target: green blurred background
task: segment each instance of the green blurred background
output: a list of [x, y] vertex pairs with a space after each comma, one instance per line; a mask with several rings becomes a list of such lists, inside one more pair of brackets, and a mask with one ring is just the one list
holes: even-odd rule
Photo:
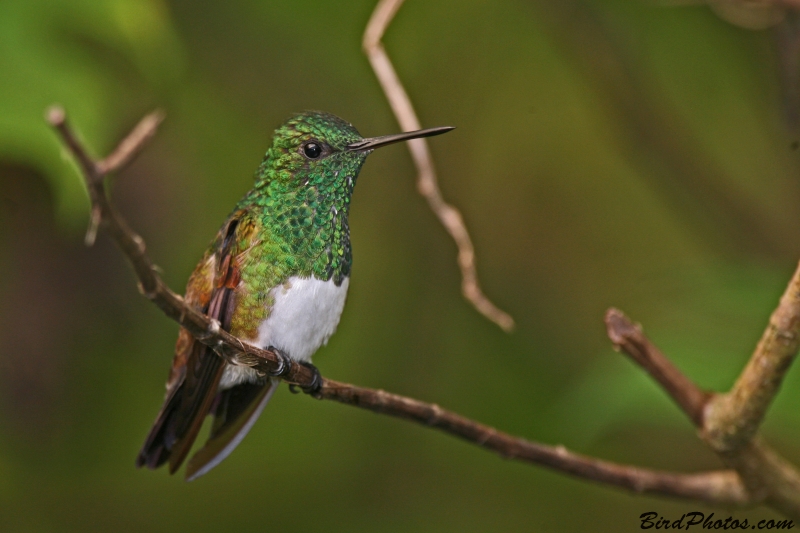
[[[477, 314], [461, 297], [453, 244], [415, 190], [415, 173], [405, 148], [399, 145], [371, 156], [361, 175], [350, 217], [355, 260], [348, 305], [337, 333], [315, 359], [325, 376], [431, 401], [507, 431], [615, 461], [687, 472], [720, 467], [685, 417], [642, 372], [610, 348], [601, 319], [606, 308], [616, 305], [631, 316], [689, 376], [708, 389], [726, 390], [745, 363], [800, 256], [800, 157], [792, 94], [796, 73], [785, 68], [793, 22], [754, 32], [724, 22], [705, 6], [667, 8], [631, 1], [407, 1], [384, 40], [425, 127], [453, 124], [458, 130], [431, 142], [445, 197], [461, 209], [476, 244], [479, 271], [486, 293], [516, 318], [518, 329], [509, 336]], [[88, 250], [82, 243], [88, 205], [79, 176], [42, 117], [48, 104], [61, 103], [95, 155], [105, 155], [143, 114], [159, 106], [168, 114], [161, 131], [141, 157], [112, 183], [113, 201], [143, 236], [170, 286], [180, 290], [203, 250], [237, 199], [247, 190], [276, 125], [295, 111], [317, 108], [341, 115], [369, 136], [399, 131], [359, 44], [374, 1], [337, 2], [140, 0], [3, 0], [0, 4], [0, 481], [0, 532], [153, 531], [625, 531], [638, 529], [638, 515], [649, 510], [674, 518], [696, 509], [727, 517], [732, 511], [672, 500], [637, 496], [507, 460], [426, 428], [340, 405], [280, 392], [242, 445], [219, 467], [191, 485], [166, 473], [135, 470], [134, 458], [160, 405], [177, 327], [137, 293], [129, 268], [105, 235]], [[786, 457], [800, 464], [800, 373], [793, 369], [764, 426], [765, 435]], [[753, 520], [778, 516], [764, 507], [732, 514]]]

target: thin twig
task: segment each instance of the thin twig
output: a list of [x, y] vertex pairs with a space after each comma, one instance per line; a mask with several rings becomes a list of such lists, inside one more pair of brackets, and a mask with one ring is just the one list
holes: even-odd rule
[[[386, 392], [324, 379], [318, 397], [417, 422], [427, 427], [432, 427], [507, 457], [548, 467], [581, 478], [638, 492], [684, 498], [718, 504], [745, 506], [759, 501], [747, 489], [737, 473], [732, 470], [713, 471], [695, 474], [682, 474], [651, 470], [599, 460], [571, 452], [560, 446], [552, 447], [510, 435], [432, 404]], [[101, 214], [101, 223], [131, 263], [138, 278], [140, 291], [166, 314], [186, 329], [201, 342], [211, 346], [230, 363], [250, 366], [263, 373], [275, 373], [282, 364], [274, 352], [254, 347], [229, 334], [215, 321], [185, 303], [184, 299], [168, 288], [147, 255], [144, 241], [129, 228], [120, 215], [113, 210], [103, 187], [104, 174], [98, 171], [98, 166], [89, 156], [68, 125], [62, 110], [54, 109], [48, 115], [50, 122], [61, 135], [64, 142], [81, 164], [93, 204]], [[314, 379], [312, 371], [292, 361], [290, 370], [284, 380], [304, 387], [310, 385]], [[131, 153], [136, 153], [155, 132], [159, 121], [150, 121], [147, 134], [128, 137], [136, 139], [127, 149]]]
[[710, 403], [706, 411], [705, 431], [707, 440], [719, 451], [737, 450], [751, 440], [756, 433], [788, 370], [796, 356], [800, 345], [800, 264], [780, 300], [779, 305], [772, 314], [768, 325], [749, 362], [728, 394], [717, 395]]
[[[506, 331], [510, 331], [515, 327], [513, 318], [490, 301], [484, 294], [480, 286], [476, 272], [474, 247], [461, 215], [458, 210], [444, 201], [439, 188], [432, 157], [425, 139], [415, 139], [407, 143], [413, 160], [418, 172], [418, 190], [454, 240], [458, 249], [458, 262], [462, 277], [462, 292], [465, 297], [480, 313]], [[422, 129], [410, 99], [403, 86], [381, 42], [384, 33], [404, 0], [381, 0], [377, 5], [367, 25], [363, 39], [362, 46], [401, 128], [406, 131]]]
[[711, 394], [702, 390], [684, 375], [644, 334], [640, 326], [634, 324], [619, 310], [612, 308], [606, 312], [605, 319], [608, 335], [615, 347], [628, 355], [654, 378], [675, 401], [693, 422], [696, 426], [701, 427], [703, 422], [703, 410]]
[[140, 151], [147, 141], [155, 135], [158, 127], [164, 118], [164, 114], [161, 110], [156, 110], [143, 118], [126, 137], [122, 140], [114, 151], [108, 156], [97, 164], [97, 171], [102, 174], [119, 171], [132, 161]]

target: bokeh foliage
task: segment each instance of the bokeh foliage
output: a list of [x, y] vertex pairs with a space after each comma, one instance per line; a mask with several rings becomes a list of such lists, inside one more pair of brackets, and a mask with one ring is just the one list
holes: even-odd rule
[[[326, 376], [433, 401], [511, 432], [614, 460], [687, 472], [720, 466], [675, 407], [640, 371], [611, 350], [602, 326], [603, 311], [614, 304], [630, 314], [686, 373], [706, 388], [725, 390], [745, 363], [800, 254], [800, 162], [784, 112], [774, 35], [731, 27], [703, 6], [667, 9], [629, 1], [468, 2], [408, 0], [384, 39], [425, 126], [456, 124], [457, 131], [431, 141], [445, 196], [462, 209], [477, 247], [479, 272], [487, 293], [517, 318], [518, 330], [507, 336], [476, 314], [460, 297], [454, 247], [415, 191], [413, 169], [402, 146], [373, 155], [360, 177], [351, 217], [355, 264], [349, 300], [339, 331], [315, 360]], [[42, 119], [46, 105], [61, 102], [95, 154], [103, 155], [145, 111], [161, 106], [169, 118], [151, 147], [112, 185], [115, 202], [143, 235], [172, 288], [180, 288], [215, 230], [246, 188], [276, 126], [294, 110], [321, 109], [344, 116], [368, 136], [396, 132], [397, 126], [360, 49], [360, 36], [374, 3], [120, 0], [6, 0], [0, 3], [0, 403], [0, 531], [243, 531], [315, 529], [338, 531], [633, 531], [640, 513], [652, 510], [674, 517], [706, 506], [634, 496], [509, 462], [418, 426], [280, 392], [236, 453], [197, 483], [133, 468], [133, 460], [161, 401], [176, 327], [139, 296], [124, 261], [104, 237], [90, 250], [81, 245], [87, 202], [79, 178]], [[794, 368], [766, 422], [765, 435], [788, 457], [800, 463], [800, 377]], [[764, 518], [775, 514], [760, 507], [734, 516]]]

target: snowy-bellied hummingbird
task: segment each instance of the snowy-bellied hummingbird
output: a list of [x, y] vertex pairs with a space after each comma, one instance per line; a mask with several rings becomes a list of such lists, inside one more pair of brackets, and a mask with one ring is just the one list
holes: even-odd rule
[[[319, 375], [310, 358], [334, 333], [344, 306], [352, 264], [348, 217], [351, 197], [361, 167], [373, 149], [401, 141], [445, 133], [453, 127], [442, 127], [372, 138], [362, 138], [352, 125], [333, 115], [320, 112], [306, 112], [293, 116], [275, 131], [273, 141], [255, 175], [255, 186], [240, 200], [191, 275], [186, 288], [185, 301], [219, 322], [223, 329], [256, 347], [273, 349], [278, 355], [311, 367]], [[168, 461], [170, 473], [174, 473], [186, 458], [207, 415], [214, 417], [208, 442], [188, 461], [186, 475], [188, 481], [203, 475], [229, 455], [251, 428], [281, 381], [275, 376], [262, 375], [252, 368], [228, 363], [211, 348], [195, 340], [186, 329], [180, 329], [163, 406], [137, 458], [137, 466], [158, 467]]]

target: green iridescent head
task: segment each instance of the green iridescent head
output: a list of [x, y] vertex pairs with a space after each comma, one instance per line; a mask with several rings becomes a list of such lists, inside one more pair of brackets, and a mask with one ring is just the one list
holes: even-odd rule
[[267, 186], [275, 193], [282, 189], [295, 189], [310, 186], [336, 189], [338, 180], [344, 185], [350, 177], [351, 189], [355, 179], [368, 154], [364, 152], [354, 152], [347, 150], [347, 146], [362, 139], [354, 127], [336, 116], [320, 112], [305, 112], [291, 117], [275, 131], [272, 143], [256, 176], [256, 188]]
[[292, 117], [276, 130], [272, 144], [257, 172], [255, 186], [238, 204], [234, 211], [248, 211], [261, 218], [260, 226], [268, 230], [261, 238], [263, 256], [257, 264], [289, 268], [298, 275], [312, 275], [321, 280], [333, 279], [337, 286], [349, 276], [352, 260], [349, 235], [348, 217], [350, 201], [358, 174], [368, 155], [376, 148], [400, 141], [443, 133], [453, 128], [439, 128], [374, 138], [362, 138], [352, 125], [335, 116], [320, 112], [306, 112]]
[[448, 127], [423, 130], [395, 135], [364, 139], [351, 124], [334, 115], [317, 111], [308, 111], [291, 117], [275, 131], [272, 144], [256, 175], [256, 188], [268, 187], [277, 193], [281, 189], [296, 189], [311, 186], [327, 189], [352, 191], [356, 178], [366, 158], [375, 148], [404, 140], [440, 134], [453, 129]]

